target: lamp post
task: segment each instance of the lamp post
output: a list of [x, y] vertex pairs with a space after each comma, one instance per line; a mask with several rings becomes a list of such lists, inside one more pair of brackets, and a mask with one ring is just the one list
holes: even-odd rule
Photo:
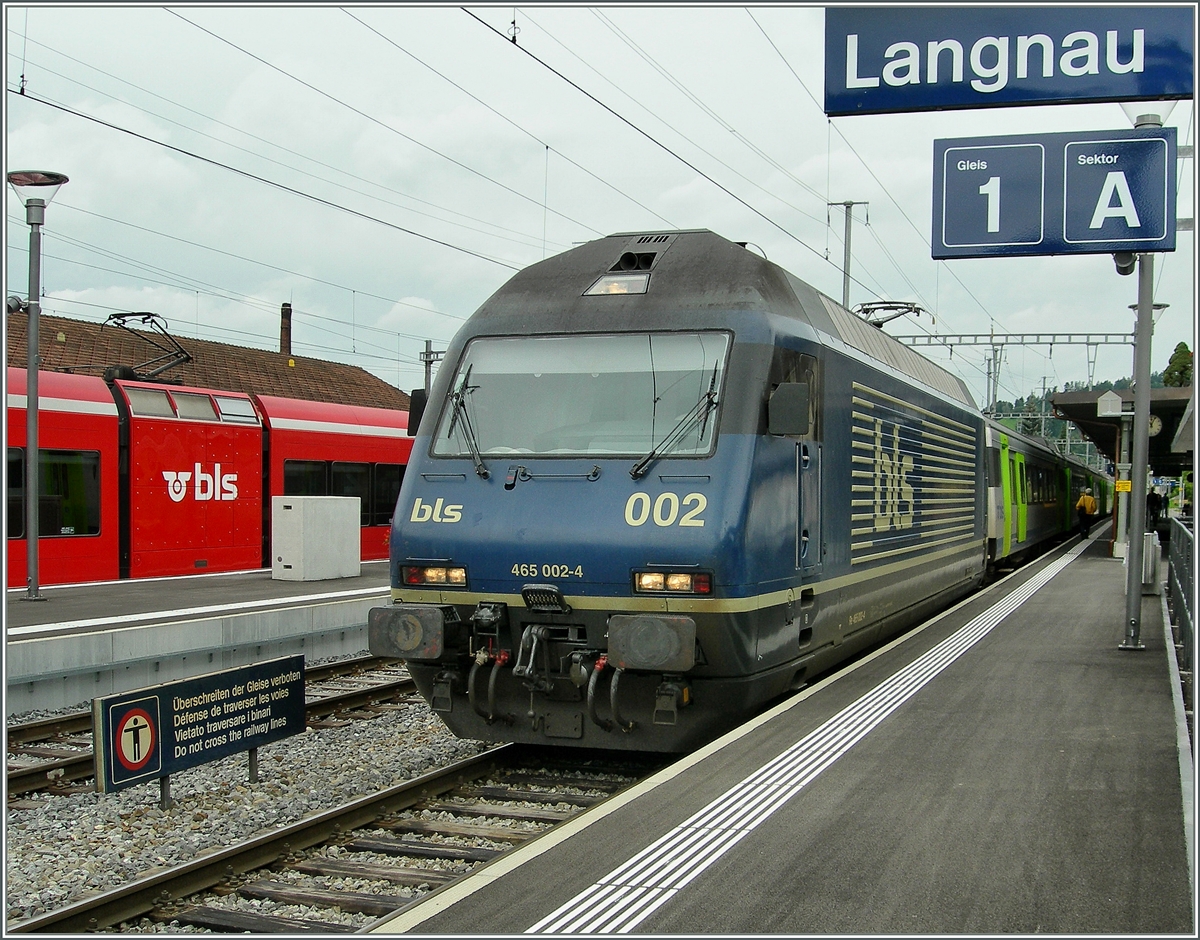
[[[1138, 293], [1134, 365], [1134, 411], [1132, 433], [1131, 482], [1126, 582], [1125, 635], [1118, 649], [1126, 651], [1145, 650], [1140, 638], [1146, 486], [1148, 468], [1151, 340], [1154, 323], [1153, 279], [1154, 257], [1153, 253], [1138, 253], [1135, 260], [1138, 273]], [[1171, 107], [1157, 107], [1155, 113], [1144, 111], [1149, 105], [1144, 103], [1133, 120], [1135, 128], [1161, 127]], [[1119, 253], [1114, 256], [1119, 274], [1131, 274], [1133, 253]], [[1158, 572], [1152, 575], [1157, 580]]]
[[61, 185], [68, 181], [68, 177], [60, 173], [45, 171], [14, 171], [7, 174], [7, 180], [26, 209], [26, 220], [30, 230], [28, 300], [25, 305], [28, 315], [27, 340], [27, 431], [25, 475], [27, 568], [27, 589], [24, 600], [45, 600], [39, 591], [38, 555], [39, 541], [39, 504], [38, 393], [40, 286], [41, 227], [44, 223], [45, 209]]

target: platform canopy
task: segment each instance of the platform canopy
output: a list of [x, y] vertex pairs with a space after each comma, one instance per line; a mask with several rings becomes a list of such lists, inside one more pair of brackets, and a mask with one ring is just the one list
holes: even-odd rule
[[[1172, 447], [1193, 392], [1192, 387], [1151, 389], [1150, 414], [1161, 419], [1161, 430], [1149, 438], [1149, 462], [1154, 476], [1178, 477], [1183, 470], [1193, 469], [1193, 455], [1190, 447], [1187, 452], [1175, 452]], [[1103, 393], [1095, 390], [1056, 393], [1051, 399], [1056, 416], [1072, 421], [1109, 461], [1117, 462], [1116, 451], [1121, 420], [1119, 416], [1099, 417], [1097, 413], [1097, 402]], [[1132, 416], [1134, 392], [1131, 388], [1112, 392], [1121, 398], [1123, 409]]]

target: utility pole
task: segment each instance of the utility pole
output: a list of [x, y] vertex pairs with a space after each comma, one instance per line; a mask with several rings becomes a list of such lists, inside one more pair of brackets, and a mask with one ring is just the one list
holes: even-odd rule
[[995, 412], [998, 400], [999, 380], [1000, 371], [1004, 348], [1003, 344], [992, 346], [992, 355], [989, 364], [989, 395], [989, 412]]
[[432, 340], [426, 340], [424, 350], [419, 356], [420, 360], [424, 363], [425, 375], [424, 387], [427, 397], [431, 388], [432, 366], [444, 356], [446, 350], [436, 351], [432, 350]]
[[840, 203], [827, 203], [827, 206], [840, 205], [844, 207], [845, 217], [844, 251], [843, 272], [843, 287], [842, 306], [849, 309], [850, 274], [852, 209], [854, 205], [870, 205], [864, 201], [857, 201], [847, 200]]
[[1119, 650], [1144, 650], [1144, 645], [1140, 641], [1140, 624], [1143, 576], [1144, 542], [1149, 439], [1150, 373], [1151, 338], [1153, 327], [1153, 280], [1154, 254], [1141, 252], [1138, 257], [1138, 308], [1135, 353], [1134, 413], [1132, 434], [1131, 487], [1129, 513], [1129, 535], [1126, 595], [1126, 633]]
[[[1151, 342], [1153, 327], [1153, 286], [1154, 254], [1141, 252], [1137, 257], [1138, 277], [1138, 298], [1135, 349], [1134, 402], [1130, 506], [1129, 550], [1127, 556], [1125, 636], [1118, 648], [1122, 650], [1145, 650], [1140, 640], [1147, 480], [1148, 472]], [[1158, 114], [1144, 114], [1137, 117], [1134, 127], [1162, 127], [1162, 121]], [[1152, 576], [1156, 581], [1159, 574], [1156, 570]]]
[[1047, 376], [1042, 376], [1042, 395], [1039, 403], [1040, 423], [1040, 436], [1045, 439], [1046, 433], [1046, 415], [1045, 411], [1046, 401], [1046, 391], [1047, 393], [1046, 382]]

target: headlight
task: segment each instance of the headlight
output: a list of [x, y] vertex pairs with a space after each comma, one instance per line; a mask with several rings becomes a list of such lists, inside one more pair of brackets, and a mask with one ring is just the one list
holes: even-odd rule
[[401, 573], [401, 580], [404, 585], [422, 586], [465, 587], [467, 583], [465, 567], [428, 566], [402, 566]]
[[669, 593], [706, 595], [711, 594], [711, 575], [707, 573], [677, 572], [634, 572], [634, 591], [640, 593]]

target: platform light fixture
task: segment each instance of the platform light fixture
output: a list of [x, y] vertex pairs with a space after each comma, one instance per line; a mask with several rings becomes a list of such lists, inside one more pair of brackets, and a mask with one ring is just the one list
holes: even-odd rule
[[26, 393], [27, 431], [25, 473], [27, 567], [27, 589], [24, 600], [45, 600], [39, 589], [39, 491], [38, 392], [40, 291], [41, 245], [41, 228], [44, 223], [45, 210], [60, 187], [68, 181], [67, 175], [50, 171], [24, 170], [7, 172], [7, 180], [26, 209], [26, 220], [30, 230], [28, 298], [24, 306], [28, 315], [27, 338], [27, 384]]

